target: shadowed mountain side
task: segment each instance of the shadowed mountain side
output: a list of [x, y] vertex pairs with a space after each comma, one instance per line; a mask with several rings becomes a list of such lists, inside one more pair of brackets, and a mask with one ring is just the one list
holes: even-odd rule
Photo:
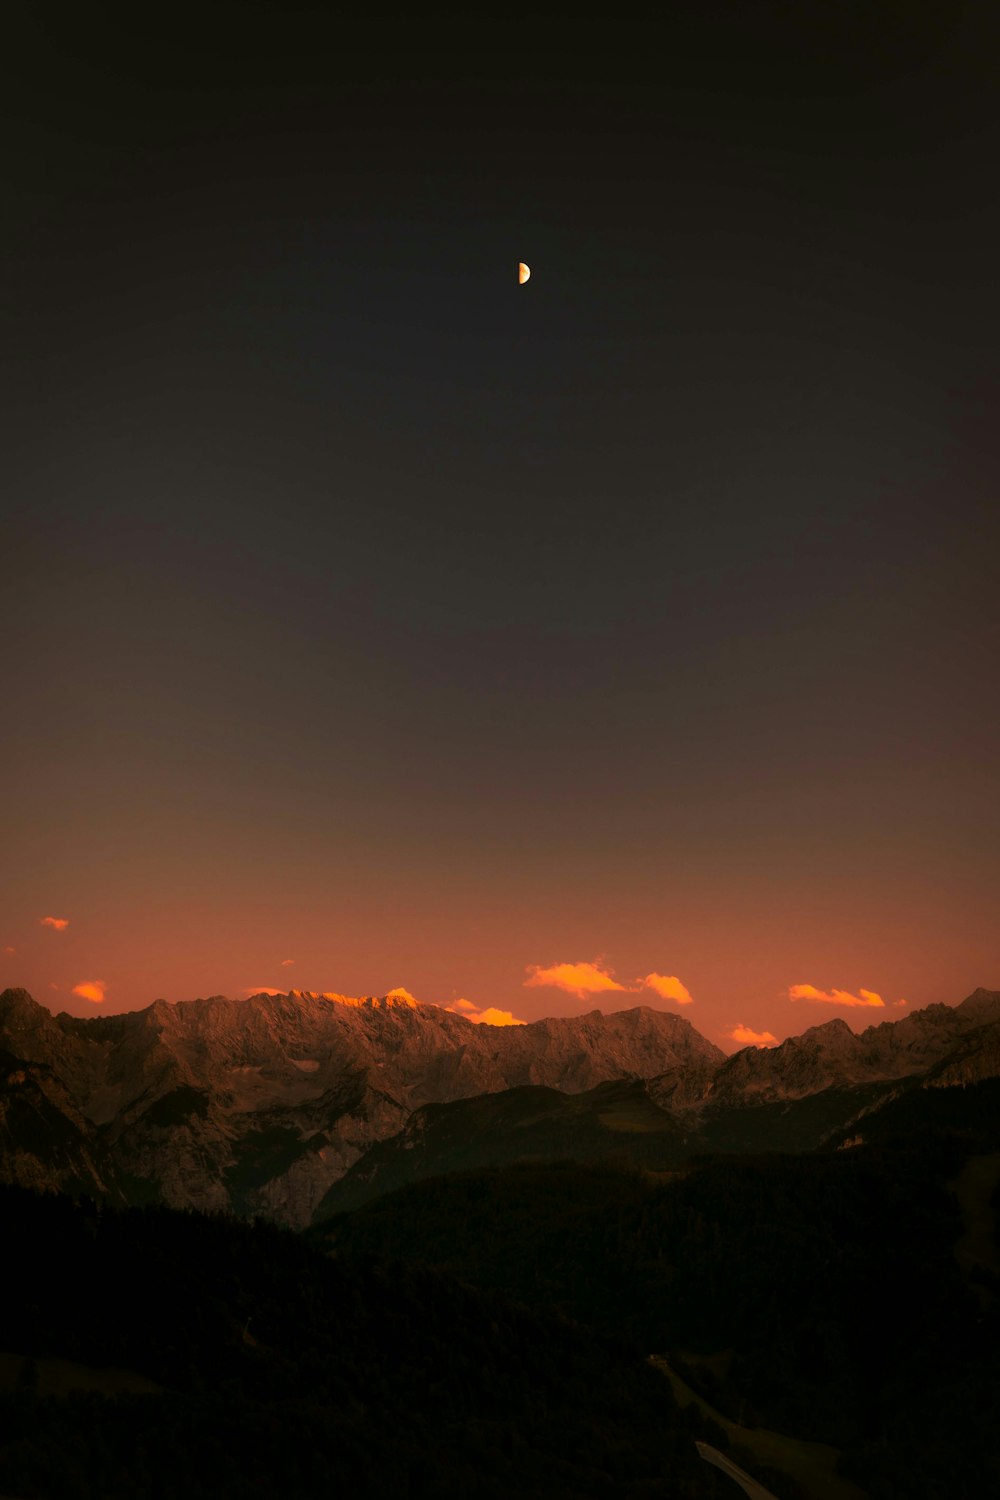
[[[398, 1134], [373, 1146], [327, 1193], [316, 1211], [315, 1223], [330, 1213], [351, 1209], [410, 1183], [453, 1172], [533, 1160], [611, 1161], [651, 1170], [669, 1170], [701, 1154], [807, 1151], [893, 1135], [897, 1120], [904, 1131], [916, 1128], [930, 1111], [917, 1097], [908, 1108], [901, 1102], [911, 1094], [963, 1092], [971, 1083], [995, 1078], [1000, 1072], [1000, 1022], [978, 1027], [958, 1037], [954, 1051], [922, 1074], [823, 1087], [812, 1093], [804, 1091], [801, 1064], [816, 1083], [836, 1074], [821, 1044], [829, 1036], [840, 1042], [840, 1025], [832, 1023], [776, 1048], [775, 1068], [764, 1064], [743, 1096], [733, 1079], [754, 1068], [755, 1058], [741, 1053], [724, 1065], [709, 1091], [699, 1079], [692, 1103], [673, 1072], [655, 1079], [608, 1083], [586, 1093], [568, 1097], [549, 1090], [525, 1088], [498, 1095], [425, 1107], [415, 1112]], [[780, 1079], [790, 1071], [798, 1073], [800, 1092], [779, 1093]], [[956, 1100], [952, 1113], [957, 1119], [972, 1102]], [[907, 1046], [899, 1056], [911, 1065], [917, 1058]], [[880, 1129], [881, 1112], [889, 1117]]]
[[615, 1161], [659, 1170], [676, 1164], [691, 1154], [686, 1134], [678, 1122], [653, 1102], [643, 1081], [615, 1081], [578, 1095], [566, 1096], [550, 1089], [526, 1087], [448, 1104], [428, 1105], [415, 1112], [399, 1134], [375, 1146], [330, 1189], [316, 1211], [317, 1222], [332, 1213], [351, 1209], [409, 1183], [454, 1172], [531, 1160]]
[[0, 1049], [0, 1178], [6, 1182], [37, 1190], [56, 1189], [73, 1194], [84, 1192], [122, 1202], [111, 1164], [94, 1138], [94, 1133], [88, 1121], [81, 1116], [58, 1079], [46, 1065], [25, 1062]]

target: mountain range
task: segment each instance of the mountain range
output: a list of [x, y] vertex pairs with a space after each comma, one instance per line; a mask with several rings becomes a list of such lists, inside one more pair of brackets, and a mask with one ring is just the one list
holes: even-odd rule
[[0, 1179], [34, 1188], [87, 1192], [122, 1203], [164, 1202], [169, 1206], [262, 1215], [297, 1228], [420, 1175], [521, 1157], [616, 1157], [661, 1167], [710, 1150], [802, 1149], [862, 1139], [872, 1117], [909, 1089], [960, 1086], [1000, 1076], [1000, 993], [979, 989], [956, 1007], [938, 1004], [856, 1034], [841, 1020], [828, 1021], [771, 1049], [746, 1048], [729, 1058], [682, 1017], [646, 1008], [538, 1021], [526, 1026], [492, 1027], [402, 995], [356, 999], [298, 991], [234, 1001], [221, 996], [173, 1004], [160, 999], [142, 1011], [89, 1018], [53, 1015], [22, 989], [0, 993]]

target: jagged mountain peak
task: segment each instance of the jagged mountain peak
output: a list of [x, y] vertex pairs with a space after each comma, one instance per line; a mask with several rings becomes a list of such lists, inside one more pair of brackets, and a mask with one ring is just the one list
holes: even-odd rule
[[44, 1024], [50, 1017], [50, 1013], [33, 998], [27, 990], [19, 987], [9, 987], [0, 992], [0, 1024], [37, 1027]]
[[782, 1046], [826, 1044], [834, 1043], [840, 1045], [846, 1042], [853, 1044], [856, 1039], [855, 1034], [844, 1018], [836, 1017], [807, 1028], [803, 1033], [786, 1039]]
[[958, 1012], [975, 1018], [985, 1024], [1000, 1020], [1000, 991], [979, 987], [974, 991], [955, 1008]]

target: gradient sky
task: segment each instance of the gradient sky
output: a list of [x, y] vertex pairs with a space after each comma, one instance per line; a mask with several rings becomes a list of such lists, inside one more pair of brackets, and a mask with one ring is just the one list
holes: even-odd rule
[[598, 21], [513, 14], [451, 22], [433, 12], [345, 21], [328, 6], [257, 2], [199, 8], [11, 5], [7, 44], [3, 347], [3, 856], [0, 877], [0, 980], [81, 1015], [267, 986], [375, 994], [402, 985], [421, 999], [537, 1017], [643, 1003], [678, 1010], [724, 1046], [736, 1028], [779, 1037], [839, 1014], [855, 1027], [1000, 983], [1000, 561], [998, 510], [1000, 11], [971, 3], [708, 3], [672, 7], [655, 29], [618, 8]]

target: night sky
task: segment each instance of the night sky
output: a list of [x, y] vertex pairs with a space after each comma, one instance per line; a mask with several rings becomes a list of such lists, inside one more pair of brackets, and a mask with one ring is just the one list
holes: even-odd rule
[[999, 982], [1000, 380], [1000, 9], [971, 3], [704, 3], [668, 6], [657, 26], [618, 6], [587, 20], [553, 11], [344, 19], [339, 7], [244, 2], [196, 8], [12, 5], [5, 10], [2, 525], [4, 702], [0, 980], [78, 1015], [266, 987], [381, 994], [398, 985], [424, 1000], [535, 1017], [648, 1004], [679, 1011], [723, 1046], [738, 1026], [779, 1038], [839, 1015], [857, 1027]]

